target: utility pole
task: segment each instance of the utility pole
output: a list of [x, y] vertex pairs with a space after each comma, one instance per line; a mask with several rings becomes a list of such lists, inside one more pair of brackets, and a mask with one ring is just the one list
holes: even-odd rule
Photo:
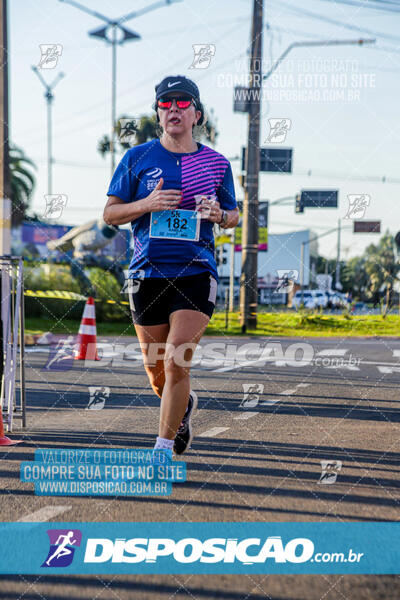
[[300, 282], [301, 296], [300, 303], [302, 306], [303, 302], [303, 298], [304, 278], [304, 254], [305, 246], [306, 242], [302, 241], [301, 244], [300, 265]]
[[47, 84], [37, 66], [32, 66], [32, 70], [35, 72], [45, 89], [44, 97], [45, 97], [47, 105], [47, 164], [48, 174], [47, 194], [52, 195], [52, 169], [53, 165], [52, 146], [52, 105], [54, 98], [53, 89], [64, 76], [63, 72], [58, 74], [51, 84]]
[[335, 285], [335, 289], [339, 289], [338, 284], [340, 285], [340, 256], [341, 234], [341, 220], [339, 217], [338, 222], [338, 227], [337, 248], [337, 257], [336, 266]]
[[242, 249], [242, 263], [240, 283], [240, 322], [243, 334], [248, 328], [256, 329], [257, 325], [258, 282], [258, 208], [260, 149], [259, 145], [260, 127], [260, 116], [262, 81], [262, 37], [263, 15], [263, 0], [253, 0], [253, 14], [251, 40], [250, 79], [251, 99], [249, 108], [248, 125], [248, 138], [246, 158], [246, 180], [243, 210]]
[[231, 236], [230, 249], [230, 269], [229, 292], [229, 311], [232, 312], [234, 311], [234, 282], [235, 274], [234, 276], [235, 256], [235, 235], [234, 230]]

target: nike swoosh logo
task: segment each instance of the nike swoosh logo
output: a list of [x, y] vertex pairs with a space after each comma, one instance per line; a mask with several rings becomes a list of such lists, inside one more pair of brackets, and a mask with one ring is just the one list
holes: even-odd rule
[[178, 81], [176, 82], [170, 83], [170, 81], [167, 85], [168, 89], [169, 88], [178, 84], [182, 82]]

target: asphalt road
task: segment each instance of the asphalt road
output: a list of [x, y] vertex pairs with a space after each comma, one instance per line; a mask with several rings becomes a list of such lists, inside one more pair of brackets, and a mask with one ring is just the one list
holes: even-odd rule
[[[192, 386], [199, 395], [199, 407], [194, 420], [195, 438], [187, 456], [187, 483], [175, 484], [170, 497], [139, 498], [85, 497], [35, 497], [32, 484], [19, 482], [19, 462], [32, 459], [37, 447], [152, 448], [157, 434], [159, 401], [150, 388], [133, 338], [101, 338], [102, 360], [96, 363], [64, 360], [47, 370], [50, 348], [28, 348], [26, 360], [28, 427], [22, 435], [25, 444], [1, 450], [0, 520], [15, 521], [37, 513], [39, 520], [62, 521], [339, 521], [393, 521], [399, 519], [399, 404], [400, 340], [386, 339], [212, 338], [203, 339], [192, 374]], [[309, 600], [387, 600], [400, 598], [400, 578], [395, 576], [259, 576], [121, 576], [74, 576], [40, 577], [1, 576], [0, 598], [15, 599], [148, 599], [159, 598]], [[87, 410], [92, 385], [110, 388], [103, 410]], [[321, 461], [334, 463], [334, 473], [324, 477]], [[53, 368], [63, 363], [62, 372]], [[250, 397], [244, 393], [250, 387]]]

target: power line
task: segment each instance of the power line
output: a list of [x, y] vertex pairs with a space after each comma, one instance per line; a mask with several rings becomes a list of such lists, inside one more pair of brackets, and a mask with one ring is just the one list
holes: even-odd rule
[[[144, 86], [150, 81], [154, 81], [157, 77], [161, 77], [167, 69], [163, 68], [153, 75], [147, 76], [135, 84], [135, 85], [118, 94], [118, 99], [120, 100], [126, 96], [131, 96], [133, 92], [137, 93], [138, 89]], [[86, 114], [104, 106], [104, 101], [92, 105], [73, 114], [63, 121], [63, 124], [66, 125], [70, 122], [74, 122], [78, 116]], [[104, 121], [104, 118], [97, 118], [96, 120], [92, 121], [86, 126], [80, 126], [73, 131], [83, 131], [89, 127]], [[236, 29], [242, 26], [243, 21], [242, 18], [236, 27], [230, 29], [219, 37], [219, 41], [225, 38], [229, 35]], [[234, 60], [247, 54], [243, 52], [226, 61], [216, 67], [220, 69]], [[181, 66], [182, 60], [180, 59], [168, 67], [168, 70], [172, 70]], [[31, 133], [35, 133], [40, 131], [43, 129], [38, 127], [24, 132], [24, 138]], [[70, 127], [66, 129], [68, 130], [59, 132], [57, 138], [71, 133]], [[33, 144], [41, 140], [41, 137], [33, 140]], [[128, 111], [122, 110], [121, 114]], [[203, 77], [199, 76], [199, 80]], [[151, 101], [149, 98], [149, 104]]]
[[400, 37], [371, 30], [370, 29], [357, 27], [347, 23], [344, 23], [335, 19], [310, 11], [306, 10], [302, 8], [298, 8], [281, 0], [276, 4], [280, 7], [279, 8], [283, 5], [289, 10], [298, 14], [303, 15], [323, 21], [338, 26], [354, 31], [366, 33], [379, 37], [389, 39], [396, 41], [400, 41]]
[[[298, 171], [296, 170], [291, 174], [295, 177], [305, 176], [309, 177], [320, 178], [337, 179], [349, 181], [362, 181], [374, 183], [400, 184], [400, 178], [397, 178], [384, 175], [351, 175], [335, 172], [322, 172], [306, 170]], [[104, 165], [88, 164], [64, 160], [53, 160], [53, 164], [74, 168], [95, 169], [104, 169]], [[34, 162], [40, 163], [44, 163], [45, 161], [41, 159], [37, 160], [33, 158]], [[235, 159], [229, 159], [231, 162]]]
[[365, 0], [361, 3], [353, 0], [325, 0], [323, 1], [328, 2], [331, 4], [343, 4], [360, 8], [365, 8], [374, 9], [379, 11], [400, 13], [400, 10], [396, 9], [395, 6], [399, 6], [390, 4], [386, 5], [381, 3], [378, 5], [374, 3], [369, 0]]

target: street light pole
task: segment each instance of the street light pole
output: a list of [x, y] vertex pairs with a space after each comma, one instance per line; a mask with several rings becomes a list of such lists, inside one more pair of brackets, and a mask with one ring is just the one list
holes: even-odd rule
[[336, 266], [335, 285], [335, 289], [339, 289], [338, 284], [340, 285], [340, 262], [341, 230], [341, 220], [339, 217], [338, 222], [338, 227], [337, 248], [337, 257]]
[[305, 241], [301, 242], [301, 246], [300, 267], [300, 280], [301, 296], [300, 305], [304, 304], [303, 303], [303, 298], [304, 278], [304, 253]]
[[275, 62], [271, 67], [271, 69], [263, 76], [263, 80], [267, 79], [276, 69], [293, 48], [298, 47], [320, 46], [341, 45], [362, 45], [368, 43], [373, 43], [377, 40], [368, 38], [368, 39], [361, 38], [354, 40], [355, 39], [347, 40], [326, 40], [314, 41], [294, 42], [288, 46], [282, 54]]
[[[257, 264], [258, 244], [258, 196], [259, 162], [260, 94], [262, 81], [268, 79], [291, 50], [296, 47], [364, 44], [369, 43], [375, 43], [375, 39], [328, 40], [299, 42], [293, 42], [273, 64], [267, 73], [259, 79], [261, 72], [262, 24], [263, 0], [254, 0], [253, 11], [252, 42], [252, 49], [250, 67], [250, 88], [255, 91], [253, 97], [249, 104], [249, 128], [246, 164], [246, 178], [245, 197], [243, 207], [242, 254], [242, 269], [240, 283], [240, 299], [241, 325], [243, 334], [247, 327], [257, 328], [258, 280]], [[259, 70], [255, 68], [255, 60], [258, 64]]]
[[229, 293], [229, 311], [232, 312], [234, 311], [234, 281], [235, 251], [235, 235], [234, 230], [231, 235], [230, 250], [230, 270]]
[[[113, 175], [115, 167], [115, 159], [116, 143], [115, 139], [116, 113], [116, 88], [117, 66], [117, 45], [123, 45], [124, 42], [141, 39], [141, 36], [135, 32], [126, 28], [122, 24], [131, 19], [158, 8], [182, 1], [183, 0], [160, 0], [139, 10], [131, 12], [117, 19], [111, 19], [102, 14], [97, 11], [90, 9], [73, 0], [58, 0], [72, 6], [106, 23], [106, 25], [88, 32], [89, 36], [100, 38], [110, 45], [112, 49], [112, 62], [111, 119], [110, 151], [111, 157], [111, 175]], [[117, 34], [118, 30], [122, 37], [118, 39]], [[106, 33], [110, 30], [109, 37]]]
[[[337, 231], [340, 232], [341, 228], [340, 218], [339, 221], [339, 227], [331, 229], [321, 234], [302, 242], [301, 243], [300, 266], [300, 276], [301, 298], [301, 304], [303, 300], [304, 274], [304, 250], [305, 246], [319, 239]], [[338, 257], [340, 254], [340, 250], [338, 250]], [[338, 241], [340, 245], [340, 238], [339, 236]]]
[[44, 96], [47, 104], [47, 154], [48, 174], [47, 194], [52, 195], [52, 169], [53, 165], [52, 146], [52, 105], [54, 98], [53, 90], [57, 84], [65, 75], [62, 73], [58, 74], [51, 84], [47, 84], [40, 72], [37, 66], [32, 66], [32, 70], [36, 73], [40, 81], [45, 88], [45, 92]]
[[47, 150], [48, 178], [47, 193], [51, 195], [52, 193], [52, 108], [53, 94], [50, 92], [46, 92], [45, 96], [47, 100]]
[[112, 35], [111, 39], [112, 49], [112, 98], [111, 121], [110, 151], [111, 153], [111, 174], [115, 173], [114, 172], [115, 166], [115, 135], [116, 113], [116, 88], [117, 84], [116, 80], [117, 74], [117, 31], [115, 23], [112, 27]]

